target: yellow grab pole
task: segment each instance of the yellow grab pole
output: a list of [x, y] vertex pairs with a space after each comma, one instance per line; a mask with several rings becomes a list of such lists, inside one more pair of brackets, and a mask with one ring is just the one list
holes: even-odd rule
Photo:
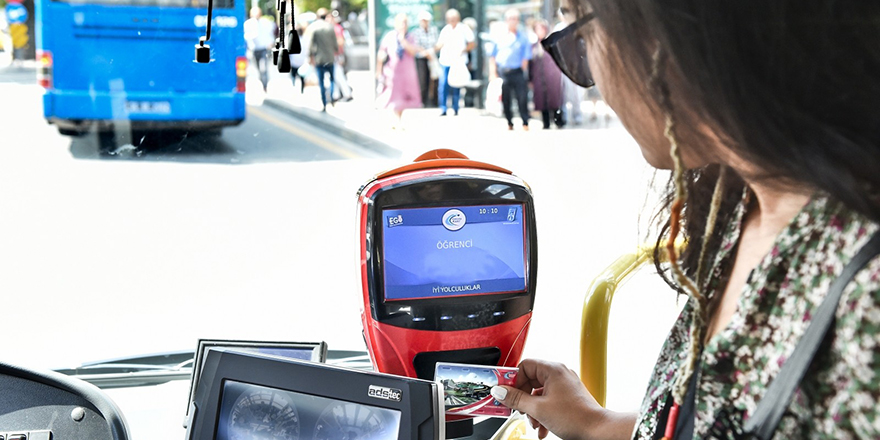
[[[643, 245], [635, 252], [621, 256], [594, 279], [585, 296], [582, 314], [580, 350], [580, 377], [582, 382], [602, 407], [606, 405], [607, 358], [607, 346], [608, 324], [611, 305], [615, 291], [628, 277], [644, 264], [653, 262], [654, 245]], [[680, 241], [675, 244], [680, 252], [684, 242]], [[661, 262], [666, 260], [665, 252], [660, 253]]]

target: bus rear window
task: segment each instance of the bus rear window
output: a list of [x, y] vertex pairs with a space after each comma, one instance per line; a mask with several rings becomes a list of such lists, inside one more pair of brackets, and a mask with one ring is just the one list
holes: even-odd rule
[[[52, 1], [74, 4], [95, 4], [119, 6], [145, 6], [179, 8], [185, 8], [189, 7], [200, 8], [207, 8], [207, 0], [54, 0]], [[214, 8], [233, 8], [235, 4], [235, 0], [214, 0]]]

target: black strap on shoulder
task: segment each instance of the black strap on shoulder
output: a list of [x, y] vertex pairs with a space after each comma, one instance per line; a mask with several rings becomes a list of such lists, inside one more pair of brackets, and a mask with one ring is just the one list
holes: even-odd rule
[[773, 436], [784, 413], [789, 405], [795, 391], [802, 381], [820, 346], [833, 323], [840, 299], [846, 287], [858, 272], [880, 252], [880, 231], [877, 231], [844, 268], [840, 276], [833, 281], [825, 298], [817, 310], [809, 326], [795, 348], [792, 354], [783, 365], [776, 377], [770, 384], [754, 412], [745, 423], [744, 430], [754, 438], [768, 440]]

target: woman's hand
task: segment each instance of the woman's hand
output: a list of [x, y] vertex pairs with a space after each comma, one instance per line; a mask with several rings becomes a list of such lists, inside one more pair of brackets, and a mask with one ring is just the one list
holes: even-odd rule
[[566, 440], [587, 439], [628, 439], [634, 427], [636, 415], [615, 413], [602, 408], [583, 385], [575, 372], [561, 364], [537, 360], [525, 360], [520, 364], [514, 387], [502, 386], [492, 387], [491, 394], [506, 406], [527, 414], [533, 427], [537, 429], [539, 438], [547, 437], [548, 431]]

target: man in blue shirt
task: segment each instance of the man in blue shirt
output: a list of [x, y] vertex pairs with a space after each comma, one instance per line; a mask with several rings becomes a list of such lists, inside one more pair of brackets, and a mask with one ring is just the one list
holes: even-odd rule
[[502, 101], [504, 114], [507, 120], [509, 130], [513, 130], [512, 98], [514, 93], [519, 106], [519, 112], [523, 122], [523, 129], [528, 130], [529, 113], [528, 108], [528, 89], [526, 73], [529, 61], [532, 57], [532, 48], [525, 31], [519, 30], [520, 14], [516, 9], [509, 9], [505, 14], [505, 19], [508, 26], [507, 32], [496, 41], [490, 57], [490, 79], [500, 76], [503, 80], [502, 87]]

